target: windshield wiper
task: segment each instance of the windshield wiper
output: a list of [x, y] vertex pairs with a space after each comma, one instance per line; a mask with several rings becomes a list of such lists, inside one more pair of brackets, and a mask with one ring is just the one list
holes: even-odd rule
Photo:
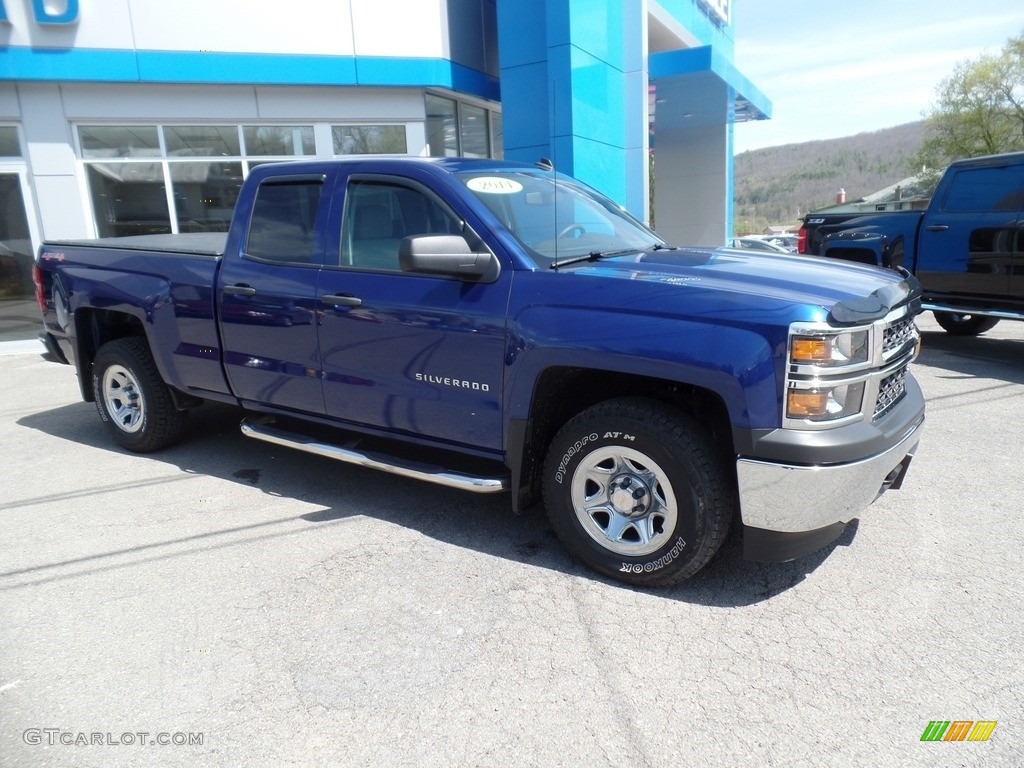
[[556, 269], [562, 266], [589, 261], [596, 261], [604, 258], [631, 253], [641, 253], [643, 249], [633, 248], [629, 248], [611, 251], [592, 251], [586, 254], [582, 254], [554, 261], [549, 267], [551, 269]]

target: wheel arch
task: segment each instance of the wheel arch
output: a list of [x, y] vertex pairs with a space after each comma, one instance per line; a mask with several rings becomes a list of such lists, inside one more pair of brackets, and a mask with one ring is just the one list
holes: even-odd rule
[[621, 397], [642, 397], [672, 406], [687, 414], [705, 429], [723, 456], [731, 460], [734, 456], [733, 436], [727, 406], [717, 393], [698, 386], [655, 377], [581, 367], [553, 366], [543, 370], [536, 379], [528, 418], [510, 420], [507, 448], [508, 463], [512, 472], [512, 501], [514, 510], [520, 512], [540, 502], [542, 470], [547, 449], [559, 429], [573, 417], [600, 402]]
[[105, 344], [120, 338], [139, 336], [147, 339], [144, 325], [138, 317], [126, 312], [89, 307], [80, 309], [75, 313], [76, 355], [78, 365], [79, 383], [83, 398], [86, 402], [93, 402], [94, 398], [91, 385], [93, 362], [98, 351]]

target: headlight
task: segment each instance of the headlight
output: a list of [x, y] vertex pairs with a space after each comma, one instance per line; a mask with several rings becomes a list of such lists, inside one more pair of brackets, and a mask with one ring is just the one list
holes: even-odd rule
[[792, 389], [788, 391], [786, 402], [786, 414], [788, 418], [820, 422], [835, 420], [858, 414], [861, 410], [864, 391], [864, 382], [831, 386], [821, 386], [811, 389]]
[[826, 367], [856, 365], [868, 362], [869, 345], [868, 331], [861, 330], [833, 334], [811, 335], [796, 335], [792, 337], [790, 361], [796, 365], [810, 365]]

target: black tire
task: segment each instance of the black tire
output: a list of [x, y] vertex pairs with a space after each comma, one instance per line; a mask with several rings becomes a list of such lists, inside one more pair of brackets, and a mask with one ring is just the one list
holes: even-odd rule
[[999, 322], [999, 318], [967, 313], [941, 312], [935, 311], [933, 314], [937, 322], [948, 334], [959, 336], [975, 336], [990, 330]]
[[160, 376], [145, 340], [137, 337], [127, 337], [108, 342], [96, 353], [92, 368], [92, 390], [99, 415], [117, 443], [128, 450], [141, 453], [156, 451], [171, 445], [180, 439], [188, 413], [176, 409], [169, 390]]
[[735, 486], [711, 440], [691, 417], [667, 405], [639, 398], [624, 398], [599, 403], [570, 420], [555, 436], [545, 461], [543, 483], [545, 505], [554, 530], [574, 557], [599, 573], [634, 585], [664, 587], [674, 585], [696, 574], [710, 561], [725, 539], [736, 509]]

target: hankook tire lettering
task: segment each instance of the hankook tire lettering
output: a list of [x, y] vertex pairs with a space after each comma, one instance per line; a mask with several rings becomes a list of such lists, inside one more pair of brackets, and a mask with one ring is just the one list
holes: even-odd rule
[[660, 570], [675, 560], [686, 546], [686, 543], [681, 536], [670, 551], [656, 560], [642, 564], [638, 563], [634, 564], [622, 563], [620, 570], [623, 573], [650, 573], [656, 570]]

